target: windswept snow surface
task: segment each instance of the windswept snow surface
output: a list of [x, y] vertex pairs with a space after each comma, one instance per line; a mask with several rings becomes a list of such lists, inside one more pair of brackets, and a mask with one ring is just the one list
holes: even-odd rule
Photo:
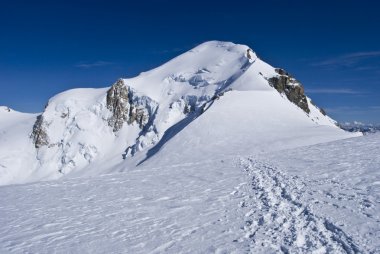
[[379, 216], [380, 188], [380, 158], [378, 154], [380, 143], [380, 135], [370, 135], [361, 137], [293, 149], [242, 156], [228, 156], [206, 160], [152, 166], [147, 164], [123, 173], [103, 175], [90, 178], [76, 178], [31, 184], [0, 187], [0, 253], [211, 253], [380, 253], [380, 220]]

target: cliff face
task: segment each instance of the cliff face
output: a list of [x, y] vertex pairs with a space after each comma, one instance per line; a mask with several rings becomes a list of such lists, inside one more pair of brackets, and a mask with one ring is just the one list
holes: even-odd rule
[[288, 73], [282, 69], [276, 68], [275, 70], [278, 75], [268, 79], [269, 84], [273, 87], [280, 93], [284, 93], [290, 101], [299, 107], [308, 114], [310, 111], [304, 91], [302, 84], [295, 79]]
[[45, 128], [46, 124], [42, 115], [39, 115], [33, 127], [33, 131], [32, 132], [31, 137], [35, 146], [35, 148], [40, 148], [40, 147], [48, 145], [49, 143], [48, 134], [47, 136], [46, 130]]
[[124, 123], [130, 124], [137, 123], [141, 129], [143, 129], [147, 124], [152, 116], [157, 105], [154, 101], [147, 97], [143, 96], [136, 96], [133, 90], [124, 84], [123, 79], [119, 79], [107, 92], [106, 103], [107, 108], [112, 112], [112, 116], [108, 120], [108, 124], [112, 127], [114, 132], [119, 131], [122, 127]]
[[128, 89], [124, 85], [122, 80], [118, 80], [107, 92], [106, 103], [108, 109], [112, 112], [112, 116], [108, 120], [108, 124], [112, 127], [114, 132], [118, 131], [123, 125], [123, 123], [127, 121], [130, 109], [128, 94]]

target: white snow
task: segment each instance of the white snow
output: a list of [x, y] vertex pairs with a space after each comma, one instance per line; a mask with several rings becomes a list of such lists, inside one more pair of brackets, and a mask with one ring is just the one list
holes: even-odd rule
[[270, 161], [280, 167], [286, 169], [287, 174], [298, 176], [311, 191], [305, 191], [299, 201], [308, 204], [318, 215], [335, 224], [341, 231], [350, 236], [363, 253], [376, 253], [380, 251], [380, 206], [380, 159], [379, 155], [380, 147], [380, 134], [372, 134], [364, 137], [339, 141], [269, 154], [265, 155], [265, 160]]
[[247, 46], [224, 42], [213, 41], [202, 44], [159, 67], [122, 82], [129, 89], [132, 102], [150, 113], [149, 124], [142, 130], [137, 123], [123, 125], [116, 133], [108, 123], [112, 113], [106, 106], [107, 89], [73, 89], [52, 97], [42, 115], [49, 144], [36, 149], [30, 136], [38, 114], [23, 114], [0, 106], [0, 185], [9, 185], [0, 187], [0, 253], [263, 253], [336, 253], [379, 252], [379, 160], [380, 134], [361, 137], [361, 133], [349, 133], [337, 127], [335, 121], [325, 115], [307, 98], [310, 110], [309, 115], [268, 84], [267, 79], [276, 75], [275, 69], [263, 61]]
[[[336, 127], [335, 122], [327, 116], [322, 115], [318, 109], [309, 102], [311, 112], [307, 114], [268, 84], [267, 78], [278, 75], [273, 67], [264, 62], [247, 46], [228, 42], [211, 41], [202, 44], [155, 69], [141, 74], [134, 78], [121, 80], [131, 93], [133, 103], [144, 108], [151, 118], [148, 126], [141, 130], [137, 124], [124, 124], [122, 129], [115, 133], [107, 122], [112, 114], [106, 105], [106, 93], [109, 88], [93, 89], [74, 89], [59, 94], [50, 99], [42, 115], [44, 122], [43, 126], [48, 137], [48, 145], [35, 149], [29, 136], [33, 128], [32, 117], [22, 131], [13, 130], [11, 122], [4, 118], [3, 131], [0, 147], [4, 150], [2, 164], [6, 164], [0, 171], [0, 184], [24, 183], [40, 180], [49, 180], [71, 175], [91, 175], [133, 168], [138, 164], [149, 158], [166, 145], [178, 148], [185, 159], [191, 157], [194, 149], [202, 151], [205, 158], [214, 154], [240, 154], [255, 151], [267, 151], [306, 145], [355, 136]], [[26, 149], [22, 157], [16, 155], [19, 151], [7, 149], [11, 146], [22, 147]], [[10, 140], [22, 139], [23, 145], [9, 144], [3, 141], [6, 137]]]
[[[203, 159], [240, 154], [247, 155], [254, 153], [279, 150], [351, 137], [353, 133], [348, 133], [333, 126], [318, 125], [309, 119], [301, 109], [284, 99], [280, 94], [269, 91], [232, 91], [227, 93], [220, 99], [215, 101], [213, 105], [204, 113], [187, 125], [179, 132], [175, 129], [167, 136], [171, 137], [168, 143], [165, 138], [160, 152], [160, 143], [147, 152], [146, 157], [150, 159], [145, 162], [154, 165], [158, 163], [180, 163], [186, 161], [193, 161], [197, 159]], [[143, 153], [125, 162], [130, 168], [137, 159], [141, 161]], [[182, 125], [176, 128], [181, 129]]]
[[0, 107], [0, 185], [25, 180], [30, 180], [32, 172], [32, 168], [36, 166], [37, 162], [35, 159], [35, 151], [33, 146], [29, 137], [31, 133], [33, 124], [36, 120], [37, 114], [31, 114], [21, 113], [5, 107]]
[[110, 174], [87, 178], [76, 178], [23, 185], [3, 186], [0, 190], [0, 253], [65, 253], [70, 252], [93, 253], [268, 253], [278, 252], [301, 253], [376, 253], [380, 251], [379, 238], [379, 164], [378, 149], [380, 145], [380, 134], [265, 154], [223, 157], [203, 161], [199, 160], [178, 164], [144, 166], [119, 174]]

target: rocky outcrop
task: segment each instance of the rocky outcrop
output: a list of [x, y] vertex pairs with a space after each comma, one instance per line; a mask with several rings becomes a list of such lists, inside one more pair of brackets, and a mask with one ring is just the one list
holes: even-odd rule
[[308, 104], [307, 99], [304, 93], [304, 89], [301, 83], [300, 83], [286, 72], [285, 70], [278, 68], [274, 70], [279, 74], [275, 76], [268, 79], [269, 84], [273, 87], [280, 93], [285, 94], [289, 100], [295, 104], [307, 113], [311, 113]]
[[137, 107], [133, 105], [130, 105], [130, 108], [127, 121], [128, 124], [133, 124], [131, 123], [136, 122], [139, 126], [142, 129], [147, 123], [149, 119], [149, 115], [147, 111], [147, 110], [141, 107]]
[[35, 146], [35, 148], [40, 148], [49, 144], [49, 141], [47, 133], [45, 128], [46, 124], [42, 115], [39, 115], [37, 118], [36, 122], [34, 123], [33, 130], [31, 136], [32, 139]]
[[112, 112], [112, 116], [108, 120], [109, 126], [113, 127], [114, 132], [118, 131], [123, 125], [123, 123], [127, 121], [130, 107], [129, 102], [128, 93], [128, 89], [120, 78], [107, 92], [107, 96], [106, 100], [107, 108]]
[[112, 112], [112, 116], [108, 120], [108, 124], [112, 127], [114, 132], [116, 132], [121, 129], [124, 123], [130, 124], [137, 123], [142, 130], [148, 122], [150, 117], [152, 114], [152, 105], [156, 107], [156, 104], [146, 97], [136, 97], [133, 92], [129, 87], [124, 84], [123, 80], [119, 79], [107, 92], [107, 96], [106, 100], [107, 108]]
[[279, 75], [283, 75], [290, 76], [290, 74], [283, 69], [279, 68], [275, 68], [275, 72], [279, 74]]
[[319, 108], [320, 112], [325, 116], [327, 115], [326, 111], [322, 108]]

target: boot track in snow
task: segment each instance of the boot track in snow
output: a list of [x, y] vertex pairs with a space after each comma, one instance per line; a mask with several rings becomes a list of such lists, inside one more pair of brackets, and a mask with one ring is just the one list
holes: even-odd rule
[[249, 209], [245, 216], [245, 238], [250, 240], [249, 252], [253, 253], [262, 252], [305, 253], [361, 253], [360, 249], [345, 232], [326, 218], [321, 217], [313, 213], [312, 204], [305, 204], [301, 203], [304, 189], [306, 185], [301, 179], [296, 176], [290, 177], [281, 172], [276, 168], [267, 163], [255, 160], [251, 158], [245, 159], [241, 158], [238, 163], [246, 172], [249, 176], [251, 182], [246, 191], [249, 193], [240, 205]]

